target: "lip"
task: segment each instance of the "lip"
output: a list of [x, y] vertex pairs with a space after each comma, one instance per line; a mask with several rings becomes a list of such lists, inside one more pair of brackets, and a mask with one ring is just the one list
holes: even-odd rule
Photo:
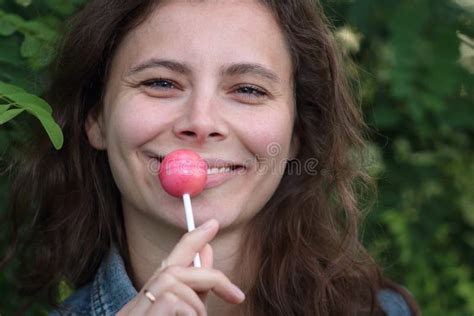
[[[215, 158], [205, 157], [201, 156], [206, 163], [209, 169], [210, 168], [223, 168], [227, 167], [234, 168], [247, 168], [246, 164], [241, 164], [233, 161], [219, 158]], [[158, 160], [157, 161], [161, 163], [166, 155], [154, 153], [155, 152], [147, 152], [145, 153], [149, 158], [154, 159]]]
[[[208, 166], [208, 170], [214, 168], [231, 168], [231, 170], [227, 172], [223, 172], [212, 174], [208, 174], [206, 183], [204, 189], [212, 188], [220, 185], [228, 181], [234, 177], [242, 174], [246, 171], [247, 167], [246, 165], [237, 163], [229, 160], [217, 158], [202, 157]], [[159, 154], [152, 152], [147, 151], [145, 154], [151, 159], [157, 160], [159, 166], [164, 159], [165, 155]]]
[[207, 189], [215, 187], [220, 185], [228, 181], [234, 177], [239, 175], [245, 172], [246, 167], [240, 166], [235, 169], [228, 172], [225, 172], [213, 174], [208, 174], [206, 183], [204, 188]]

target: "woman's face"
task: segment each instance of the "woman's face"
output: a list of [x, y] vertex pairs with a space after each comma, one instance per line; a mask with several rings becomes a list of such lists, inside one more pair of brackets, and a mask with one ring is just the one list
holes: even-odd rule
[[[191, 200], [197, 225], [210, 218], [216, 218], [224, 228], [244, 223], [253, 217], [272, 196], [280, 182], [287, 158], [295, 156], [297, 150], [292, 135], [295, 110], [292, 86], [292, 66], [283, 35], [275, 19], [268, 9], [255, 1], [168, 1], [157, 8], [145, 22], [128, 34], [119, 46], [113, 59], [107, 84], [103, 110], [97, 120], [89, 117], [86, 128], [91, 144], [98, 149], [106, 149], [114, 179], [121, 193], [125, 217], [145, 218], [185, 228], [183, 201], [164, 192], [156, 175], [159, 164], [157, 157], [182, 148], [194, 150], [209, 162], [211, 172], [206, 189]], [[232, 172], [225, 168], [215, 169], [230, 165], [239, 167]]]

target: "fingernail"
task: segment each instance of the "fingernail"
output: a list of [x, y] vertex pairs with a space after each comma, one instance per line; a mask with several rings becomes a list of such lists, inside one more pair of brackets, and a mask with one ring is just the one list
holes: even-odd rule
[[243, 301], [245, 299], [245, 295], [240, 289], [240, 288], [233, 284], [231, 284], [231, 289], [233, 293], [239, 300], [239, 301]]
[[165, 269], [167, 267], [167, 263], [166, 260], [163, 260], [161, 263], [160, 271], [161, 269]]
[[215, 221], [212, 220], [208, 220], [208, 221], [201, 225], [199, 228], [203, 230], [207, 230], [213, 227], [214, 226], [213, 222]]

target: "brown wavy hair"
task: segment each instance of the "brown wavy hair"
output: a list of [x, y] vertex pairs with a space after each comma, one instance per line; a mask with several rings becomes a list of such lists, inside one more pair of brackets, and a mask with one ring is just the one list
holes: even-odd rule
[[[272, 198], [250, 223], [246, 237], [241, 246], [242, 258], [242, 280], [248, 292], [244, 308], [246, 315], [328, 315], [383, 314], [377, 304], [376, 292], [383, 287], [395, 287], [382, 278], [379, 268], [360, 242], [358, 229], [361, 215], [359, 189], [373, 187], [373, 181], [364, 169], [362, 163], [366, 146], [363, 118], [353, 99], [328, 22], [317, 0], [260, 0], [272, 11], [279, 22], [292, 57], [295, 95], [297, 111], [294, 129], [300, 144], [297, 158], [288, 165], [281, 183]], [[90, 147], [84, 128], [87, 113], [100, 113], [109, 67], [117, 47], [126, 34], [145, 20], [159, 1], [141, 0], [92, 0], [68, 24], [68, 29], [58, 51], [47, 98], [64, 133], [65, 143], [61, 151], [55, 151], [43, 133], [39, 133], [17, 161], [18, 166], [12, 188], [13, 241], [7, 258], [15, 252], [33, 254], [34, 260], [23, 280], [25, 294], [47, 294], [52, 304], [56, 303], [59, 282], [64, 279], [76, 289], [92, 279], [101, 261], [113, 244], [117, 245], [129, 271], [129, 259], [119, 192], [113, 180], [105, 152]], [[317, 160], [318, 172], [294, 172], [295, 164]], [[20, 237], [18, 231], [26, 221], [30, 222], [27, 235]], [[396, 288], [407, 299], [417, 314], [416, 305], [401, 288]]]

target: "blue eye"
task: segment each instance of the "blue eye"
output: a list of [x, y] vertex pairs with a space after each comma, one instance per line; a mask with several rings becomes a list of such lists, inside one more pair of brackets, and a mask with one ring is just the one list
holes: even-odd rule
[[152, 88], [161, 89], [172, 89], [176, 88], [176, 86], [172, 81], [164, 79], [151, 79], [153, 80], [148, 80], [142, 83], [144, 86]]
[[263, 90], [257, 87], [249, 85], [245, 85], [238, 88], [236, 90], [237, 93], [246, 95], [246, 97], [262, 97], [267, 95], [267, 93]]

